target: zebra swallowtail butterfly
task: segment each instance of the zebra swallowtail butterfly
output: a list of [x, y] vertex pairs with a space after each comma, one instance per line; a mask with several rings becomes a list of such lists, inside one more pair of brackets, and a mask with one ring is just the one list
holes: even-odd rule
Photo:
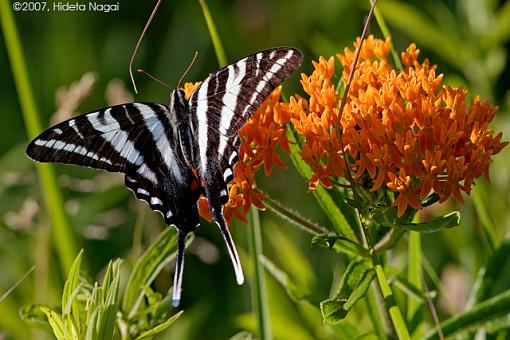
[[27, 156], [41, 162], [55, 162], [82, 165], [107, 171], [125, 173], [125, 185], [133, 191], [137, 198], [146, 201], [152, 209], [161, 212], [167, 224], [176, 226], [178, 233], [178, 248], [173, 286], [173, 303], [176, 307], [180, 301], [186, 235], [196, 229], [200, 223], [197, 202], [202, 193], [206, 197], [214, 219], [223, 235], [235, 272], [238, 284], [243, 284], [244, 278], [237, 252], [223, 215], [223, 207], [228, 201], [228, 184], [233, 178], [233, 168], [238, 160], [238, 148], [240, 144], [239, 130], [270, 93], [295, 71], [302, 63], [302, 54], [298, 49], [282, 47], [262, 51], [244, 58], [215, 72], [203, 81], [186, 101], [182, 89], [172, 90], [169, 106], [153, 103], [131, 103], [110, 107], [78, 116], [55, 125], [41, 134], [28, 145]]

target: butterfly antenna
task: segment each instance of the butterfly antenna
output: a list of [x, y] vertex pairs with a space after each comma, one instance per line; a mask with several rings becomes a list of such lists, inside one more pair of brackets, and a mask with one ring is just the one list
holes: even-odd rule
[[179, 87], [181, 82], [187, 74], [193, 65], [196, 60], [198, 55], [198, 51], [195, 51], [194, 57], [193, 58], [189, 65], [179, 80], [176, 87], [178, 88]]
[[162, 1], [163, 0], [158, 0], [140, 36], [138, 40], [130, 60], [129, 67], [129, 72], [133, 87], [136, 94], [138, 94], [138, 92], [134, 78], [132, 70], [134, 61], [136, 55], [142, 40], [146, 32], [156, 13]]
[[144, 74], [151, 79], [155, 81], [161, 85], [162, 85], [172, 90], [172, 88], [167, 84], [154, 76], [148, 72], [144, 69], [142, 68], [138, 68], [137, 71]]
[[182, 283], [184, 262], [184, 252], [185, 248], [186, 232], [179, 230], [178, 229], [177, 250], [176, 264], [174, 276], [172, 295], [172, 303], [173, 307], [178, 307], [180, 303], [182, 287]]
[[221, 218], [216, 218], [216, 222], [220, 229], [225, 241], [234, 269], [237, 283], [240, 285], [242, 285], [244, 281], [244, 276], [243, 272], [237, 251], [229, 230], [225, 223], [222, 215]]

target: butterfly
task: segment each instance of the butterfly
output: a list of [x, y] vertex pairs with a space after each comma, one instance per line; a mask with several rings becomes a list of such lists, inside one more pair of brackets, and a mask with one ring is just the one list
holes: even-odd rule
[[166, 224], [175, 226], [178, 232], [176, 266], [174, 274], [172, 300], [174, 306], [179, 306], [181, 296], [186, 234], [194, 231], [199, 225], [198, 200], [202, 194], [206, 197], [214, 220], [222, 233], [233, 265], [237, 283], [241, 285], [244, 280], [240, 260], [223, 214], [223, 208], [229, 199], [228, 183], [233, 180], [233, 168], [239, 159], [240, 129], [274, 89], [295, 72], [302, 62], [302, 53], [297, 48], [281, 47], [261, 51], [239, 60], [213, 73], [198, 86], [187, 101], [183, 90], [177, 88], [171, 92], [169, 105], [150, 103], [129, 103], [110, 107], [78, 116], [60, 123], [43, 132], [28, 145], [26, 152], [31, 159], [42, 162], [52, 162], [81, 165], [111, 172], [125, 173], [125, 185], [132, 190], [137, 198], [147, 202], [150, 208], [162, 214]]

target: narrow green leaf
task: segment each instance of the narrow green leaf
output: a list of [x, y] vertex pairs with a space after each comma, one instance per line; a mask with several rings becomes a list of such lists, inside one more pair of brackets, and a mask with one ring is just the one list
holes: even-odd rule
[[510, 36], [510, 2], [507, 1], [502, 4], [500, 8], [497, 12], [497, 19], [495, 24], [492, 29], [488, 32], [489, 36], [493, 41], [490, 45], [495, 45], [495, 44], [507, 42]]
[[113, 264], [110, 261], [103, 283], [103, 305], [101, 309], [100, 326], [100, 333], [102, 338], [106, 340], [113, 338], [119, 304], [120, 269], [121, 260], [117, 260]]
[[256, 340], [257, 338], [251, 333], [247, 331], [241, 331], [230, 338], [229, 340]]
[[366, 305], [366, 310], [369, 316], [372, 323], [372, 327], [374, 331], [377, 335], [378, 339], [383, 340], [387, 339], [384, 323], [387, 317], [384, 313], [383, 309], [377, 302], [375, 294], [380, 293], [379, 288], [375, 286], [375, 282], [373, 282], [370, 289], [367, 292], [365, 301]]
[[80, 332], [80, 322], [79, 318], [80, 312], [79, 307], [79, 303], [76, 298], [81, 286], [79, 279], [81, 264], [83, 256], [83, 248], [74, 261], [69, 271], [67, 280], [66, 280], [62, 296], [62, 316], [65, 321], [69, 315], [71, 317], [70, 319], [79, 334]]
[[396, 226], [403, 228], [407, 230], [430, 233], [431, 232], [436, 232], [441, 230], [458, 226], [460, 223], [460, 213], [456, 211], [450, 213], [445, 215], [426, 222], [420, 223], [400, 223]]
[[510, 282], [508, 279], [508, 272], [510, 269], [510, 237], [507, 237], [501, 244], [499, 248], [495, 251], [485, 267], [481, 269], [474, 284], [466, 309], [468, 309], [490, 297], [490, 296], [510, 288]]
[[39, 326], [49, 326], [47, 314], [42, 311], [43, 307], [48, 310], [51, 310], [50, 306], [46, 305], [33, 304], [33, 305], [26, 306], [19, 310], [19, 314], [20, 318], [24, 321]]
[[[409, 231], [408, 252], [408, 263], [407, 278], [408, 282], [420, 292], [423, 290], [422, 283], [422, 268], [421, 245], [421, 236], [419, 232]], [[409, 329], [414, 339], [419, 339], [424, 335], [423, 314], [423, 304], [417, 301], [410, 296], [407, 296], [407, 318]], [[418, 215], [415, 215], [415, 219], [418, 220]]]
[[[319, 185], [313, 192], [314, 196], [332, 223], [336, 232], [345, 237], [352, 240], [356, 240], [354, 229], [349, 224], [340, 210], [332, 197], [323, 186]], [[287, 137], [289, 141], [290, 156], [294, 165], [303, 178], [307, 179], [311, 178], [312, 171], [308, 164], [305, 163], [299, 153], [300, 151], [296, 137], [290, 126], [287, 130]]]
[[387, 22], [406, 33], [415, 39], [417, 43], [432, 50], [458, 68], [463, 69], [468, 61], [472, 59], [474, 51], [462, 40], [457, 31], [442, 29], [428, 17], [417, 8], [404, 1], [386, 0], [378, 2], [378, 6]]
[[227, 65], [227, 60], [220, 37], [219, 37], [214, 20], [213, 20], [208, 7], [205, 0], [199, 0], [202, 10], [209, 32], [216, 54], [219, 66], [223, 67]]
[[[446, 337], [464, 332], [468, 332], [482, 328], [498, 319], [510, 313], [510, 289], [476, 305], [470, 310], [457, 314], [441, 323], [441, 329]], [[439, 339], [439, 338], [436, 328], [427, 333], [424, 339]]]
[[490, 250], [493, 251], [499, 246], [500, 240], [498, 240], [496, 229], [491, 219], [489, 212], [490, 201], [489, 197], [491, 194], [491, 188], [485, 183], [476, 186], [472, 193], [472, 197], [473, 205], [476, 209], [477, 217], [479, 218], [485, 232], [484, 239], [487, 243]]
[[[165, 228], [157, 238], [141, 257], [136, 264], [132, 272], [128, 281], [124, 296], [122, 308], [125, 314], [128, 318], [132, 318], [136, 313], [144, 293], [143, 287], [150, 285], [166, 264], [176, 257], [176, 244], [177, 236], [175, 228]], [[187, 239], [187, 245], [193, 241], [193, 236]]]
[[391, 279], [393, 280], [392, 285], [400, 289], [403, 293], [407, 295], [408, 299], [412, 300], [418, 303], [418, 304], [422, 304], [426, 302], [427, 296], [433, 298], [437, 295], [437, 291], [431, 291], [426, 295], [421, 288], [411, 283], [403, 277], [396, 276]]
[[361, 256], [366, 258], [370, 257], [369, 256], [368, 250], [361, 245], [351, 240], [341, 236], [337, 236], [336, 234], [324, 234], [315, 236], [312, 240], [312, 245], [319, 246], [335, 250], [339, 252], [344, 253], [351, 256]]
[[378, 283], [382, 294], [384, 299], [385, 304], [398, 337], [404, 340], [410, 339], [410, 335], [403, 317], [401, 312], [395, 300], [393, 292], [390, 286], [386, 277], [384, 270], [377, 257], [377, 255], [374, 251], [372, 254], [372, 263], [374, 263], [374, 267]]
[[267, 298], [267, 291], [263, 267], [258, 258], [262, 255], [262, 238], [259, 213], [257, 208], [253, 206], [250, 213], [249, 237], [250, 245], [250, 253], [254, 268], [254, 273], [252, 281], [252, 298], [254, 302], [254, 308], [257, 315], [258, 323], [258, 331], [259, 337], [263, 340], [272, 338], [270, 321], [269, 316], [269, 310]]
[[305, 292], [294, 284], [289, 278], [286, 272], [285, 272], [277, 266], [270, 260], [264, 256], [261, 256], [259, 259], [261, 263], [265, 268], [268, 272], [286, 291], [289, 297], [295, 302], [301, 302], [305, 301], [315, 306], [317, 304], [313, 298], [309, 293]]
[[98, 307], [93, 309], [91, 309], [90, 317], [87, 321], [87, 327], [85, 335], [85, 340], [94, 340], [98, 338], [98, 333], [97, 322], [99, 311]]
[[58, 340], [69, 340], [65, 331], [64, 323], [62, 319], [61, 315], [45, 307], [40, 307], [42, 311], [46, 314], [48, 321], [52, 329], [55, 336]]
[[347, 268], [342, 280], [338, 291], [335, 296], [320, 303], [320, 306], [324, 321], [327, 325], [335, 325], [343, 320], [352, 307], [362, 298], [365, 296], [375, 275], [373, 268], [370, 262], [359, 259], [351, 262]]
[[[384, 37], [387, 38], [391, 38], [391, 34], [387, 26], [383, 16], [381, 12], [380, 11], [378, 6], [376, 6], [374, 12], [375, 17], [378, 24]], [[403, 68], [398, 52], [396, 51], [393, 39], [391, 39], [390, 51], [394, 60], [395, 65], [397, 69], [402, 70]], [[370, 0], [370, 3], [373, 5], [374, 0]]]
[[171, 325], [182, 315], [184, 311], [180, 311], [171, 317], [166, 321], [147, 331], [142, 333], [141, 335], [136, 338], [136, 340], [147, 339], [149, 339], [168, 328]]

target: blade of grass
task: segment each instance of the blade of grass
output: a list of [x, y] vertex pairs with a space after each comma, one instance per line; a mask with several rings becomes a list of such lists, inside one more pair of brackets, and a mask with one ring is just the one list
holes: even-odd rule
[[[10, 1], [5, 0], [0, 0], [0, 20], [17, 90], [27, 131], [28, 138], [35, 138], [41, 131], [41, 125], [36, 107], [27, 73], [24, 57], [17, 30], [12, 13]], [[41, 182], [43, 197], [50, 217], [52, 222], [52, 230], [53, 242], [57, 252], [62, 272], [67, 273], [73, 262], [79, 248], [77, 244], [77, 240], [72, 228], [64, 211], [64, 204], [61, 192], [57, 184], [52, 165], [37, 163], [37, 169]]]
[[208, 7], [205, 0], [199, 0], [202, 10], [211, 38], [220, 67], [223, 67], [227, 65], [227, 59], [220, 39], [217, 31], [216, 26], [213, 20]]
[[373, 281], [371, 285], [371, 289], [367, 293], [366, 298], [364, 299], [366, 306], [366, 310], [370, 318], [373, 327], [373, 331], [377, 336], [378, 339], [385, 340], [388, 338], [386, 332], [387, 329], [390, 329], [391, 325], [389, 324], [389, 320], [388, 315], [385, 309], [380, 307], [380, 305], [377, 300], [377, 299], [382, 297], [380, 290], [375, 281]]
[[484, 239], [486, 239], [487, 244], [489, 248], [492, 253], [500, 246], [501, 241], [498, 239], [496, 230], [492, 222], [488, 212], [486, 204], [487, 200], [483, 197], [485, 185], [483, 184], [474, 188], [472, 198], [473, 196], [473, 203], [477, 213], [477, 215], [480, 219], [482, 223], [483, 229], [485, 232]]
[[[457, 314], [441, 323], [441, 328], [445, 337], [451, 336], [460, 332], [475, 330], [481, 328], [484, 323], [489, 323], [497, 317], [508, 314], [510, 310], [510, 290], [507, 290], [502, 293], [495, 296], [475, 306], [471, 309], [465, 312]], [[424, 339], [438, 339], [439, 336], [435, 328], [425, 335]]]
[[252, 292], [254, 304], [258, 322], [258, 331], [260, 339], [265, 340], [273, 339], [272, 338], [268, 306], [266, 285], [264, 275], [264, 271], [259, 259], [263, 255], [259, 213], [256, 207], [252, 206], [250, 214], [251, 214], [249, 233], [250, 251], [254, 269], [254, 276], [252, 284]]
[[[384, 37], [387, 38], [391, 38], [391, 34], [387, 26], [383, 16], [381, 12], [377, 6], [376, 5], [374, 12], [375, 17], [378, 24]], [[396, 67], [400, 70], [404, 69], [403, 68], [402, 64], [399, 57], [398, 53], [395, 48], [394, 44], [393, 39], [391, 39], [390, 50], [392, 54]], [[373, 4], [374, 0], [370, 0], [370, 3]]]

